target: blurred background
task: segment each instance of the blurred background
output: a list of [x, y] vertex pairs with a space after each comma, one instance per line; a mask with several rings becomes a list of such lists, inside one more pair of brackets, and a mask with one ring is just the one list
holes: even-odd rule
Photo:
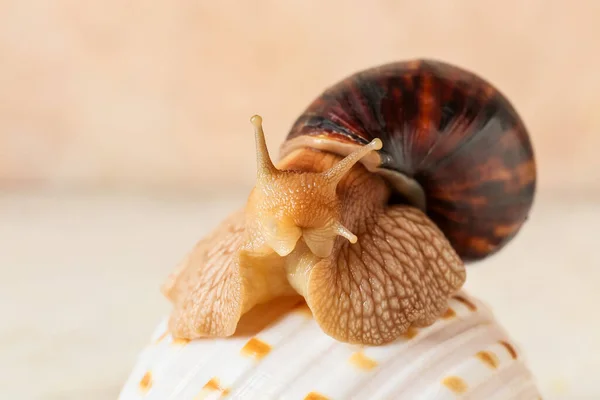
[[600, 298], [595, 284], [600, 278], [598, 226], [600, 222], [600, 115], [600, 2], [544, 0], [491, 2], [453, 1], [295, 1], [140, 1], [4, 0], [0, 2], [0, 267], [0, 311], [5, 321], [0, 324], [0, 387], [13, 399], [114, 399], [154, 326], [169, 309], [157, 288], [183, 255], [225, 215], [242, 205], [255, 179], [254, 143], [249, 117], [257, 112], [263, 116], [267, 141], [274, 156], [294, 119], [323, 89], [357, 70], [396, 60], [424, 57], [441, 59], [475, 71], [499, 87], [513, 102], [530, 130], [539, 167], [539, 191], [531, 219], [513, 243], [495, 257], [472, 268], [466, 288], [489, 303], [525, 351], [547, 399], [600, 399], [595, 375], [600, 368], [600, 326], [594, 317]]

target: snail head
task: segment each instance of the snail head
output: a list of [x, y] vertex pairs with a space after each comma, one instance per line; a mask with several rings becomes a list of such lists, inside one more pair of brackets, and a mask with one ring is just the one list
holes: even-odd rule
[[380, 139], [375, 139], [368, 144], [355, 151], [324, 172], [312, 172], [289, 170], [281, 170], [275, 167], [269, 155], [262, 126], [262, 118], [256, 114], [250, 119], [254, 126], [257, 156], [257, 182], [249, 197], [246, 208], [246, 239], [248, 249], [252, 252], [265, 255], [274, 252], [283, 257], [289, 255], [295, 248], [298, 241], [302, 238], [312, 253], [318, 257], [328, 257], [331, 253], [337, 236], [342, 236], [353, 244], [358, 238], [341, 223], [341, 203], [336, 194], [338, 184], [357, 162], [372, 151], [381, 149], [382, 143]]

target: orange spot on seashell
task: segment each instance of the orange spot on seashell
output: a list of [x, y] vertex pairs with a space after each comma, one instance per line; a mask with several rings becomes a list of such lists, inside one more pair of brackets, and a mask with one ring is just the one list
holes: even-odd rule
[[455, 376], [450, 376], [443, 379], [442, 384], [452, 391], [453, 392], [459, 394], [465, 393], [468, 389], [468, 387], [466, 383], [462, 378]]
[[196, 400], [202, 399], [206, 397], [210, 392], [214, 392], [216, 391], [221, 393], [221, 397], [225, 397], [230, 393], [230, 389], [223, 387], [220, 383], [219, 378], [213, 377], [204, 385], [201, 392], [195, 399]]
[[517, 351], [515, 349], [511, 344], [505, 341], [499, 341], [500, 344], [506, 348], [506, 349], [513, 359], [517, 359], [518, 357]]
[[350, 362], [357, 367], [364, 370], [370, 370], [376, 367], [378, 364], [376, 361], [366, 356], [362, 351], [354, 352], [350, 357]]
[[271, 350], [271, 346], [268, 344], [256, 338], [251, 338], [244, 346], [241, 351], [242, 354], [253, 357], [258, 360], [266, 356]]
[[456, 317], [456, 313], [452, 308], [448, 308], [444, 314], [442, 316], [443, 319], [450, 319]]
[[187, 345], [190, 341], [189, 339], [181, 338], [175, 338], [174, 340], [173, 338], [172, 344], [177, 345]]
[[472, 302], [466, 298], [462, 296], [458, 295], [455, 295], [454, 298], [456, 300], [463, 304], [471, 311], [477, 311], [477, 306]]
[[476, 354], [477, 358], [485, 364], [494, 369], [498, 368], [499, 364], [499, 360], [496, 354], [490, 351], [481, 351]]
[[405, 339], [409, 340], [413, 338], [418, 335], [419, 331], [415, 328], [414, 327], [411, 327], [402, 335]]
[[329, 400], [329, 398], [316, 392], [311, 392], [303, 399], [306, 400]]
[[144, 374], [139, 383], [139, 385], [140, 389], [144, 392], [146, 392], [151, 389], [153, 381], [152, 375], [153, 374], [149, 371]]

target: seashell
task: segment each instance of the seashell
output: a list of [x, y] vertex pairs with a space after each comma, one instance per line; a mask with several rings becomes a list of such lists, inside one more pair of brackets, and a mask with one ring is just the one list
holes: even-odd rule
[[523, 355], [486, 305], [462, 291], [450, 298], [448, 311], [431, 326], [420, 328], [412, 328], [396, 341], [380, 346], [359, 346], [336, 341], [320, 329], [302, 298], [286, 297], [258, 306], [242, 317], [235, 335], [225, 338], [186, 340], [173, 340], [167, 330], [167, 319], [163, 320], [153, 334], [150, 343], [141, 353], [119, 396], [120, 400], [140, 400], [259, 399], [314, 400], [337, 399], [446, 399], [533, 400], [541, 398], [534, 378]]

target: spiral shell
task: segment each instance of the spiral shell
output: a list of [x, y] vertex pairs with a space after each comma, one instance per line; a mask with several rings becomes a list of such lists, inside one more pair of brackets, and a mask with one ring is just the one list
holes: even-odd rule
[[488, 82], [472, 73], [452, 65], [432, 60], [417, 60], [389, 64], [359, 72], [335, 84], [314, 101], [295, 122], [282, 148], [282, 157], [301, 147], [310, 147], [347, 154], [350, 144], [363, 145], [378, 137], [383, 141], [383, 147], [375, 164], [390, 180], [407, 201], [423, 209], [444, 233], [464, 261], [479, 260], [499, 250], [515, 236], [526, 219], [533, 202], [536, 185], [536, 168], [533, 150], [528, 133], [521, 119], [507, 98]]
[[521, 353], [485, 305], [463, 292], [450, 299], [450, 307], [444, 316], [429, 327], [411, 330], [395, 343], [376, 347], [362, 347], [341, 343], [324, 334], [313, 319], [304, 302], [296, 298], [286, 298], [258, 307], [243, 318], [235, 335], [228, 338], [187, 341], [175, 340], [167, 333], [166, 321], [162, 322], [152, 336], [152, 341], [142, 352], [120, 395], [119, 400], [195, 399], [278, 399], [301, 400], [350, 399], [473, 399], [532, 400], [540, 398], [535, 382]]

